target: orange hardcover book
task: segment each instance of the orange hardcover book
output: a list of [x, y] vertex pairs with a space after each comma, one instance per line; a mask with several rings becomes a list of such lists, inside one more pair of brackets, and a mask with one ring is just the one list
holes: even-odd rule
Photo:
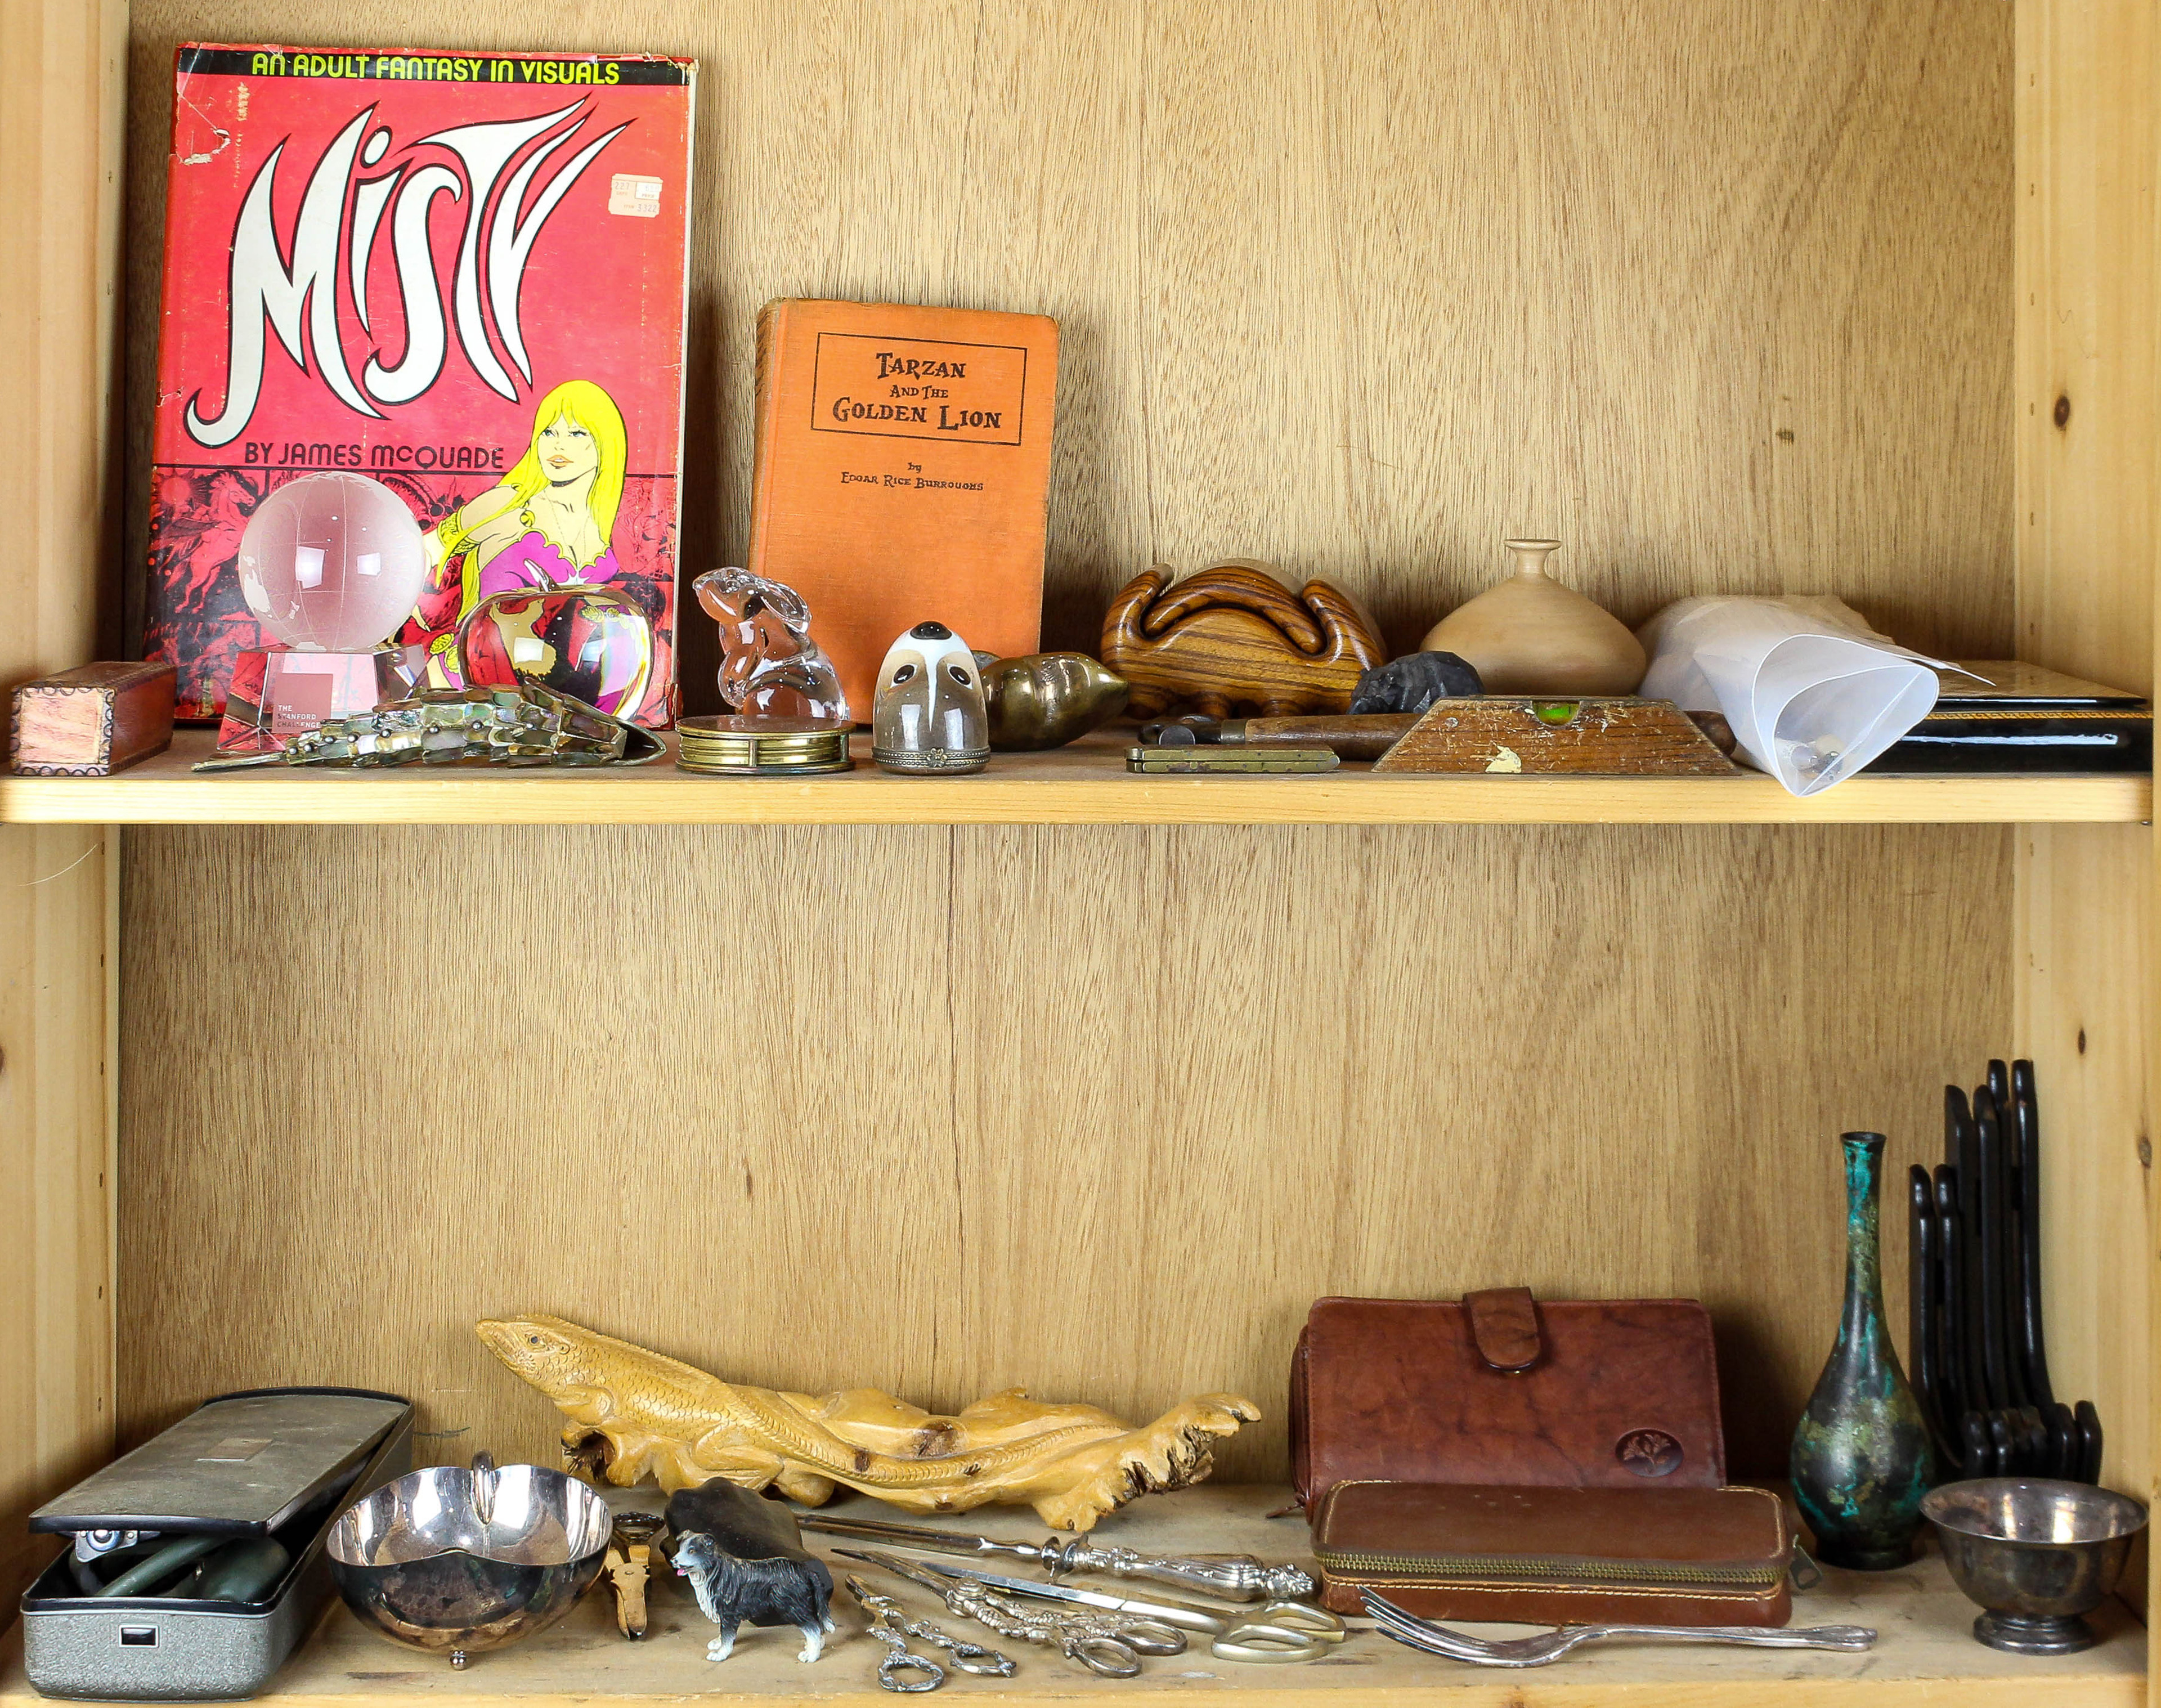
[[814, 633], [836, 666], [853, 716], [869, 721], [877, 669], [894, 638], [924, 620], [942, 621], [975, 648], [1004, 657], [1033, 652], [1039, 645], [1048, 482], [1058, 355], [1057, 323], [1036, 315], [784, 299], [767, 305], [759, 322], [755, 482], [748, 569], [794, 588], [810, 605]]

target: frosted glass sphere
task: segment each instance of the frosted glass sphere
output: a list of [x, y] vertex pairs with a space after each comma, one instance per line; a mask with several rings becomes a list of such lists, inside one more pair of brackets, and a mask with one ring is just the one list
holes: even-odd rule
[[309, 652], [367, 652], [384, 643], [414, 609], [423, 587], [427, 568], [422, 533], [404, 502], [387, 487], [362, 475], [325, 471], [301, 476], [277, 488], [261, 503], [245, 528], [237, 561], [247, 607], [271, 637], [291, 649]]

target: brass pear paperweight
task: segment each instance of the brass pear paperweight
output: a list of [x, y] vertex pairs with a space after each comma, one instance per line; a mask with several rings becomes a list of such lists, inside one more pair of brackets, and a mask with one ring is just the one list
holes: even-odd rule
[[1562, 544], [1559, 540], [1513, 539], [1502, 542], [1516, 557], [1517, 573], [1453, 611], [1424, 635], [1422, 651], [1452, 653], [1476, 668], [1487, 694], [1617, 696], [1634, 694], [1648, 667], [1644, 648], [1623, 623], [1590, 600], [1548, 575], [1544, 561]]

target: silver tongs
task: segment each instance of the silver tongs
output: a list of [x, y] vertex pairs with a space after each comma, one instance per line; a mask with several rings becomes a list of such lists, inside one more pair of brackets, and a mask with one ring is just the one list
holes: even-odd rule
[[[1217, 1609], [1148, 1596], [1123, 1596], [982, 1572], [934, 1560], [907, 1562], [911, 1575], [925, 1574], [1003, 1596], [1053, 1601], [1070, 1612], [1086, 1610], [1210, 1638], [1211, 1653], [1216, 1659], [1255, 1664], [1304, 1662], [1322, 1658], [1347, 1634], [1344, 1621], [1325, 1609], [1282, 1599], [1254, 1608]], [[841, 1557], [867, 1560], [893, 1568], [893, 1557], [836, 1549]]]
[[893, 1543], [921, 1549], [975, 1556], [1008, 1555], [1044, 1566], [1054, 1579], [1065, 1573], [1090, 1573], [1151, 1580], [1220, 1599], [1240, 1602], [1296, 1601], [1312, 1596], [1317, 1586], [1310, 1575], [1291, 1565], [1268, 1565], [1249, 1554], [1148, 1556], [1123, 1547], [1098, 1545], [1077, 1537], [1062, 1542], [1054, 1537], [1041, 1543], [1012, 1542], [913, 1525], [809, 1513], [798, 1515], [801, 1528], [807, 1531]]
[[1159, 1621], [1118, 1617], [1084, 1608], [1064, 1608], [1054, 1612], [1034, 1609], [969, 1580], [972, 1575], [949, 1578], [946, 1569], [877, 1551], [835, 1549], [839, 1557], [862, 1561], [934, 1590], [954, 1614], [973, 1620], [1005, 1638], [1054, 1648], [1100, 1676], [1122, 1679], [1140, 1675], [1143, 1656], [1183, 1653], [1188, 1645], [1184, 1632]]

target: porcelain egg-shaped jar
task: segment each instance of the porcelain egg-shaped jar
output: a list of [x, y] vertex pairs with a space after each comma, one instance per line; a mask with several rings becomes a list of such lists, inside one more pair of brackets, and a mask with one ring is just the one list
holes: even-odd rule
[[940, 622], [921, 622], [895, 641], [880, 668], [873, 710], [873, 759], [883, 769], [904, 774], [952, 774], [981, 770], [990, 758], [989, 733], [977, 662], [966, 642]]

